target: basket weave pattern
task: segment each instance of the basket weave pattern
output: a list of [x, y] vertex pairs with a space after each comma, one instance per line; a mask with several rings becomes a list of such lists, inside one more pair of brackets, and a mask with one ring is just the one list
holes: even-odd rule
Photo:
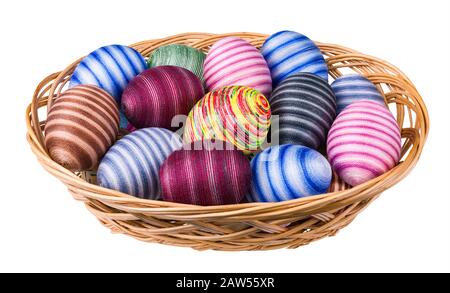
[[[234, 251], [247, 250], [264, 250], [282, 248], [295, 248], [325, 237], [334, 235], [342, 228], [346, 226], [363, 210], [385, 190], [398, 182], [408, 174], [418, 161], [429, 130], [429, 120], [425, 104], [413, 84], [400, 70], [386, 62], [341, 46], [321, 43], [317, 43], [326, 58], [330, 74], [334, 78], [351, 71], [365, 75], [377, 86], [396, 117], [402, 133], [402, 162], [387, 173], [354, 188], [341, 190], [331, 193], [289, 201], [274, 203], [248, 203], [236, 205], [212, 206], [207, 207], [141, 199], [95, 185], [95, 177], [91, 172], [73, 173], [54, 162], [49, 156], [45, 148], [43, 131], [46, 119], [38, 116], [38, 108], [49, 108], [54, 100], [63, 91], [73, 71], [82, 58], [74, 62], [61, 72], [54, 73], [43, 80], [37, 87], [31, 103], [26, 110], [27, 140], [42, 166], [66, 185], [74, 198], [83, 202], [90, 212], [96, 216], [100, 222], [114, 232], [126, 234], [143, 241], [190, 247], [199, 250], [209, 249]], [[186, 44], [206, 52], [212, 44], [223, 37], [232, 35], [245, 39], [259, 49], [268, 35], [253, 33], [235, 33], [218, 35], [205, 33], [186, 33], [162, 39], [143, 41], [130, 46], [147, 56], [158, 47], [169, 44]]]

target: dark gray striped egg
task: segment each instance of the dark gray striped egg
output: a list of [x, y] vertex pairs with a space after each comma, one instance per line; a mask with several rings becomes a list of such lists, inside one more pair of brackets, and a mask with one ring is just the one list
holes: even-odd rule
[[276, 142], [277, 136], [279, 144], [297, 144], [316, 149], [326, 140], [327, 134], [336, 116], [336, 98], [329, 84], [324, 80], [318, 76], [310, 73], [296, 73], [283, 80], [275, 90], [269, 100], [272, 111], [272, 142]]

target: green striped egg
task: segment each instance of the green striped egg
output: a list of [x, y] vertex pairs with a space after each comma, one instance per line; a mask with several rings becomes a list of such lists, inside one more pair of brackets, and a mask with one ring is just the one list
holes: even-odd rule
[[203, 81], [203, 63], [206, 57], [206, 55], [201, 51], [197, 49], [184, 45], [174, 44], [164, 46], [160, 47], [154, 51], [153, 51], [148, 60], [148, 67], [150, 68], [158, 66], [169, 65], [178, 66], [186, 69], [194, 73], [199, 79]]

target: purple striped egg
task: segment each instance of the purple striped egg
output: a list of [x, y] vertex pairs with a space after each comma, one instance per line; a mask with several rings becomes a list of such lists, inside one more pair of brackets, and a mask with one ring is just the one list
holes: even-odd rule
[[129, 120], [131, 124], [137, 128], [158, 127], [170, 129], [178, 127], [178, 123], [172, 125], [172, 119], [177, 115], [187, 115], [191, 109], [199, 99], [203, 97], [204, 93], [202, 83], [196, 75], [187, 69], [175, 66], [159, 66], [146, 70], [133, 79], [126, 88], [122, 96], [122, 104], [126, 116]]
[[235, 37], [226, 37], [216, 42], [210, 49], [204, 62], [204, 78], [207, 89], [211, 91], [227, 86], [247, 86], [257, 90], [266, 96], [271, 94], [272, 89], [272, 81], [270, 71], [264, 58], [257, 49], [245, 40]]
[[327, 142], [327, 152], [329, 160], [333, 168], [337, 173], [339, 177], [352, 186], [356, 186], [376, 177], [386, 172], [392, 168], [399, 162], [401, 150], [401, 138], [399, 126], [392, 114], [385, 106], [373, 101], [364, 100], [355, 102], [346, 107], [338, 116], [334, 122], [329, 132]]
[[242, 201], [245, 195], [249, 190], [251, 179], [251, 173], [249, 161], [243, 153], [230, 144], [217, 141], [212, 144], [207, 140], [202, 143], [195, 142], [189, 145], [185, 145], [183, 149], [172, 153], [160, 168], [160, 179], [162, 190], [162, 198], [166, 201], [200, 205], [236, 204]]

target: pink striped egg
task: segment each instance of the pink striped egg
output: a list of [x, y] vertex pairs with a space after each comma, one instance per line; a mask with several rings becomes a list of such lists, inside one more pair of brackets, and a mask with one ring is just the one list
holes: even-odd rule
[[235, 37], [226, 37], [216, 42], [210, 49], [204, 62], [204, 78], [206, 87], [208, 91], [212, 91], [222, 87], [235, 85], [242, 86], [247, 86], [257, 90], [266, 95], [270, 95], [272, 88], [272, 83], [270, 71], [265, 60], [259, 51], [253, 46], [245, 40]]
[[352, 186], [356, 186], [376, 177], [386, 172], [392, 168], [399, 162], [401, 150], [401, 137], [399, 127], [391, 112], [384, 106], [372, 101], [364, 100], [355, 102], [346, 107], [338, 116], [334, 122], [329, 132], [327, 142], [327, 152], [330, 163], [340, 178]]

